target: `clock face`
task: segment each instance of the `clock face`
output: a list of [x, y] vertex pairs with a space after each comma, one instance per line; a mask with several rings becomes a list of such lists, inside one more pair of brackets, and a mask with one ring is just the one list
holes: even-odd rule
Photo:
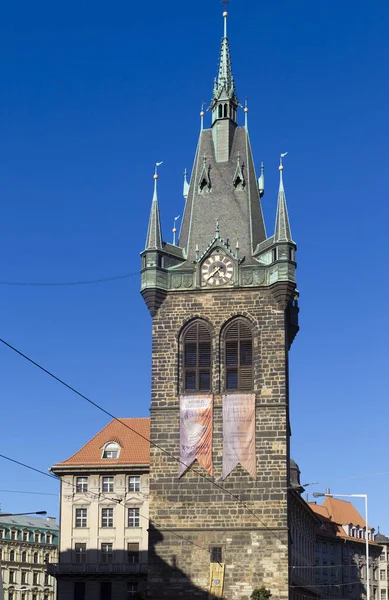
[[234, 267], [231, 259], [222, 254], [214, 254], [207, 258], [204, 262], [201, 269], [202, 283], [203, 286], [207, 285], [218, 286], [225, 284], [232, 281]]

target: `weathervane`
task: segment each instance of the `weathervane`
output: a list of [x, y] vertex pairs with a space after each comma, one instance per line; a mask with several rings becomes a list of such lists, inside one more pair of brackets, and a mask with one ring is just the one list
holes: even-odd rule
[[284, 157], [289, 153], [287, 152], [283, 153], [281, 153], [280, 156], [280, 163], [279, 170], [282, 171], [283, 169], [283, 161]]

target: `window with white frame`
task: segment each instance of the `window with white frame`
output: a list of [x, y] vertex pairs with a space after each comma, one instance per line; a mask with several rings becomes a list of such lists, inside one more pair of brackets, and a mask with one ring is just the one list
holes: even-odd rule
[[79, 493], [83, 493], [88, 492], [88, 477], [81, 476], [76, 478], [76, 491]]
[[87, 527], [87, 509], [85, 508], [76, 508], [75, 511], [75, 527], [78, 528], [83, 528]]
[[11, 540], [16, 540], [17, 538], [17, 531], [15, 530], [11, 530]]
[[128, 543], [127, 545], [128, 561], [130, 564], [138, 564], [139, 562], [140, 554], [139, 547], [139, 543]]
[[0, 539], [4, 539], [5, 535], [4, 529], [0, 529]]
[[138, 593], [138, 582], [128, 582], [127, 585], [127, 598], [131, 598], [137, 595]]
[[52, 534], [50, 533], [46, 533], [46, 542], [47, 544], [51, 544], [52, 542]]
[[386, 571], [383, 569], [381, 569], [380, 572], [380, 580], [385, 580], [386, 578]]
[[10, 562], [14, 562], [15, 560], [15, 551], [13, 550], [11, 550], [9, 554], [9, 558]]
[[34, 571], [33, 574], [33, 585], [38, 585], [39, 583], [39, 573], [38, 571]]
[[38, 553], [34, 553], [33, 558], [33, 562], [34, 564], [38, 564], [39, 560], [39, 558]]
[[114, 509], [112, 508], [103, 508], [101, 512], [101, 527], [106, 528], [112, 528], [114, 525]]
[[23, 541], [29, 541], [29, 532], [27, 531], [23, 531], [22, 537]]
[[35, 543], [39, 543], [40, 541], [41, 536], [39, 532], [35, 532], [34, 537], [34, 539]]
[[24, 584], [22, 585], [28, 584], [28, 577], [29, 571], [23, 570], [21, 572], [21, 584]]
[[107, 476], [102, 478], [102, 492], [105, 493], [114, 492], [114, 477], [112, 476]]
[[9, 573], [9, 583], [16, 583], [16, 571], [12, 570], [10, 570]]
[[76, 563], [80, 564], [86, 562], [86, 543], [76, 543], [75, 546], [75, 555]]
[[140, 509], [138, 508], [129, 508], [128, 511], [128, 527], [130, 527], [135, 528], [140, 527]]
[[380, 600], [386, 600], [386, 589], [381, 589], [380, 596]]
[[21, 561], [22, 563], [26, 563], [27, 561], [27, 553], [26, 551], [22, 551], [21, 556]]
[[140, 492], [141, 488], [140, 481], [140, 476], [130, 476], [129, 479], [129, 492]]
[[109, 564], [113, 562], [113, 544], [111, 543], [102, 543], [101, 546], [101, 562], [107, 564]]
[[105, 445], [105, 446], [103, 450], [102, 457], [104, 459], [116, 459], [118, 458], [120, 453], [120, 449], [119, 445], [115, 442], [110, 442]]

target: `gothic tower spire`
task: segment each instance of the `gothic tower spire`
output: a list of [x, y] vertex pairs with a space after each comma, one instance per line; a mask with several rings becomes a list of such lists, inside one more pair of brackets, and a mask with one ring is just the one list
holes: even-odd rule
[[234, 132], [237, 125], [237, 116], [238, 102], [232, 70], [228, 36], [227, 35], [227, 20], [228, 14], [226, 10], [223, 12], [224, 24], [224, 36], [222, 38], [218, 73], [214, 83], [213, 95], [211, 104], [212, 114], [212, 119], [213, 137], [217, 162], [229, 161]]
[[162, 236], [160, 220], [158, 201], [157, 187], [158, 175], [158, 168], [159, 164], [157, 164], [155, 169], [154, 180], [154, 190], [150, 215], [147, 234], [145, 250], [162, 249]]
[[283, 181], [283, 158], [287, 153], [280, 155], [280, 165], [279, 167], [280, 177], [276, 222], [274, 240], [276, 242], [293, 242], [292, 238], [286, 202], [286, 199]]

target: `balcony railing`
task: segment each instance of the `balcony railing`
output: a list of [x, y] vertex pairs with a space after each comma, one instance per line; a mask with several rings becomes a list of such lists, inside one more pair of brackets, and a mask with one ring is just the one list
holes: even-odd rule
[[49, 563], [47, 566], [47, 572], [51, 575], [55, 576], [68, 575], [128, 575], [143, 574], [147, 573], [147, 564], [143, 563], [134, 564], [108, 563]]

